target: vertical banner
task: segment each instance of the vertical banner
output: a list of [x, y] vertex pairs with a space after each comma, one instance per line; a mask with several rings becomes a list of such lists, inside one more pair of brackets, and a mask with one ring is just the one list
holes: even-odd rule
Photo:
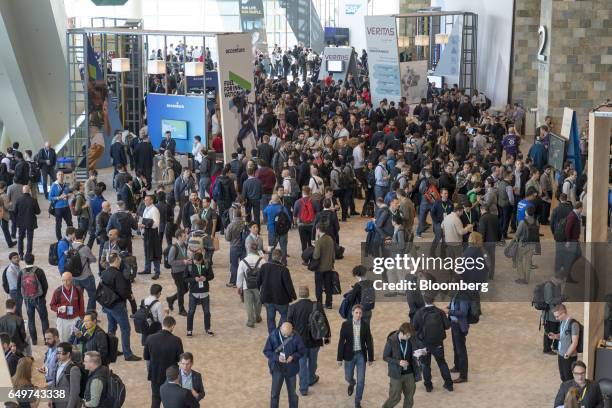
[[263, 0], [239, 0], [239, 9], [242, 33], [243, 32], [252, 34], [251, 42], [254, 55], [256, 50], [259, 50], [265, 54], [267, 54], [267, 42]]
[[385, 98], [389, 101], [399, 102], [401, 98], [401, 90], [397, 39], [396, 20], [394, 16], [364, 16], [366, 35], [366, 40], [368, 56], [369, 76], [372, 98], [373, 107], [377, 108], [381, 100]]
[[421, 98], [426, 98], [427, 92], [427, 72], [428, 60], [422, 60], [420, 61], [400, 62], [401, 84], [401, 96], [406, 97], [408, 104], [416, 104], [420, 103]]
[[255, 148], [257, 144], [255, 109], [255, 101], [253, 67], [253, 55], [251, 49], [251, 35], [246, 33], [238, 34], [217, 34], [217, 40], [219, 60], [218, 65], [218, 71], [224, 157], [225, 164], [231, 161], [231, 154], [239, 147], [243, 148], [246, 155], [250, 155], [251, 149]]
[[449, 85], [458, 84], [459, 82], [462, 42], [463, 17], [457, 17], [452, 27], [448, 42], [444, 47], [435, 71], [433, 75], [438, 76], [442, 76]]

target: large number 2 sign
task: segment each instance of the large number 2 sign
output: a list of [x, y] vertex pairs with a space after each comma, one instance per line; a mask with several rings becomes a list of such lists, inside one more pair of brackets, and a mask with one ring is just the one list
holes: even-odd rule
[[538, 30], [539, 44], [537, 59], [540, 61], [544, 62], [548, 59], [547, 58], [544, 54], [544, 50], [546, 46], [547, 40], [547, 31], [545, 26], [541, 25]]

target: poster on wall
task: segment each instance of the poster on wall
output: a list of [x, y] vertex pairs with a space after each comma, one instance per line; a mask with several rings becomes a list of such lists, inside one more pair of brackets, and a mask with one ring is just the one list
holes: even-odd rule
[[394, 16], [364, 16], [366, 35], [366, 40], [368, 57], [369, 77], [371, 87], [372, 101], [374, 107], [377, 108], [381, 100], [385, 98], [389, 101], [399, 102], [401, 98], [401, 93], [398, 52], [396, 22]]
[[225, 164], [231, 161], [231, 153], [240, 147], [248, 154], [257, 146], [257, 134], [256, 129], [254, 81], [252, 66], [253, 55], [250, 46], [250, 34], [246, 33], [217, 35], [218, 51], [219, 56], [218, 69], [224, 157]]
[[420, 61], [400, 62], [401, 86], [401, 96], [406, 97], [408, 104], [416, 104], [420, 102], [421, 98], [425, 98], [427, 94], [427, 72], [428, 60], [422, 60]]
[[239, 9], [242, 32], [251, 33], [251, 42], [254, 56], [257, 50], [267, 54], [267, 41], [264, 11], [263, 0], [240, 0]]

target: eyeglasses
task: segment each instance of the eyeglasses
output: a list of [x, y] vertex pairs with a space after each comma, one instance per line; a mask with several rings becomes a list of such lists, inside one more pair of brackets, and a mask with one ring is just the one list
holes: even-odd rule
[[573, 374], [575, 376], [583, 376], [587, 373], [584, 371], [578, 372], [574, 371]]

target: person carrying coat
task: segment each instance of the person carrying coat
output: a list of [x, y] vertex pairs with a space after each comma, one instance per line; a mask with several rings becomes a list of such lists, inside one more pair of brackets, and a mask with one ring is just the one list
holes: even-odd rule
[[404, 399], [403, 408], [413, 408], [413, 399], [416, 388], [416, 382], [421, 381], [421, 374], [420, 363], [417, 356], [420, 353], [417, 351], [424, 347], [416, 338], [414, 327], [409, 322], [403, 322], [397, 331], [393, 331], [388, 335], [386, 344], [383, 353], [383, 359], [388, 365], [388, 375], [390, 379], [389, 392], [389, 396], [383, 405], [383, 408], [391, 408], [396, 406], [400, 401], [403, 393]]

